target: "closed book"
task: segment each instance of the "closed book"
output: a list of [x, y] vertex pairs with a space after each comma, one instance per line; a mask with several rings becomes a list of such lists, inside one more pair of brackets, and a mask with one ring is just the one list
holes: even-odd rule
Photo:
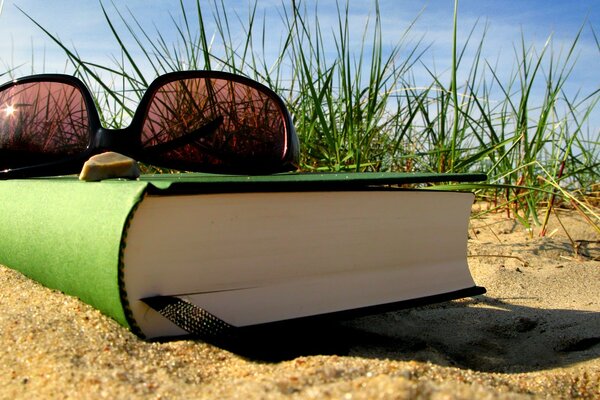
[[138, 180], [106, 180], [99, 182], [83, 182], [71, 177], [64, 177], [0, 181], [0, 263], [17, 270], [47, 286], [81, 298], [144, 338], [170, 337], [194, 332], [161, 311], [156, 299], [174, 299], [204, 313], [219, 324], [230, 327], [246, 327], [278, 321], [361, 310], [371, 312], [399, 306], [465, 297], [485, 292], [473, 282], [467, 263], [467, 230], [473, 194], [468, 192], [415, 189], [412, 184], [447, 181], [473, 181], [485, 179], [483, 175], [376, 173], [351, 173], [347, 174], [283, 174], [264, 176], [231, 176], [198, 174], [144, 175]]

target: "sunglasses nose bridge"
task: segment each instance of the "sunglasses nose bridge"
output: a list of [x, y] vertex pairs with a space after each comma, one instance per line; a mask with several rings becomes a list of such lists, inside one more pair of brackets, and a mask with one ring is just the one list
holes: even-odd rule
[[112, 151], [131, 156], [135, 156], [141, 146], [139, 135], [135, 135], [135, 132], [129, 127], [121, 129], [110, 129], [100, 127], [94, 136], [93, 148], [105, 151]]

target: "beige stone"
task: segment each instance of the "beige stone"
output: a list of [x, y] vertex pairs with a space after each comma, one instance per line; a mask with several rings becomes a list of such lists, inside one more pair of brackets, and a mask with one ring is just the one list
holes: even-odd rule
[[79, 176], [79, 180], [90, 181], [99, 181], [104, 179], [117, 178], [122, 178], [135, 179], [139, 177], [140, 173], [136, 160], [115, 152], [106, 152], [91, 157], [88, 161], [86, 161]]

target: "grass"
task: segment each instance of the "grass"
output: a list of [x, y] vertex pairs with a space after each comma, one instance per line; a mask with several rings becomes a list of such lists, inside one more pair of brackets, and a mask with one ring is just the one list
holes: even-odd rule
[[[180, 0], [178, 15], [171, 18], [178, 38], [170, 43], [160, 31], [150, 32], [125, 8], [114, 6], [115, 16], [111, 17], [103, 4], [104, 18], [122, 52], [111, 67], [91, 63], [40, 26], [65, 52], [77, 75], [95, 89], [97, 103], [106, 126], [117, 127], [126, 124], [150, 79], [164, 72], [191, 69], [218, 69], [243, 74], [267, 84], [285, 98], [301, 140], [301, 168], [305, 171], [376, 171], [487, 172], [489, 181], [478, 185], [464, 185], [528, 227], [538, 224], [544, 234], [547, 218], [555, 207], [569, 206], [581, 212], [600, 233], [600, 213], [591, 199], [598, 194], [600, 163], [598, 131], [589, 132], [588, 117], [596, 110], [600, 96], [600, 87], [585, 88], [569, 97], [564, 89], [575, 64], [580, 36], [584, 29], [591, 29], [600, 52], [600, 45], [595, 31], [584, 24], [565, 52], [555, 52], [551, 37], [541, 50], [528, 45], [525, 36], [514, 47], [516, 64], [509, 78], [499, 76], [498, 66], [484, 58], [486, 28], [472, 27], [464, 44], [457, 41], [457, 30], [461, 31], [458, 0], [455, 4], [452, 61], [449, 83], [422, 59], [428, 48], [421, 42], [409, 45], [412, 23], [392, 48], [383, 45], [379, 4], [375, 0], [368, 24], [361, 33], [350, 27], [350, 1], [338, 5], [335, 26], [322, 27], [318, 12], [299, 2], [282, 2], [279, 11], [285, 29], [277, 39], [267, 35], [268, 25], [257, 14], [256, 1], [243, 16], [228, 8], [223, 0], [208, 4], [197, 0], [195, 10], [190, 12]], [[414, 77], [418, 67], [429, 72], [430, 84], [419, 87]], [[267, 54], [267, 42], [279, 40], [279, 52], [274, 59]], [[232, 26], [242, 26], [245, 40], [234, 43]], [[538, 87], [545, 88], [541, 98], [533, 94]], [[466, 53], [475, 55], [466, 65]], [[361, 35], [358, 47], [354, 35]]]

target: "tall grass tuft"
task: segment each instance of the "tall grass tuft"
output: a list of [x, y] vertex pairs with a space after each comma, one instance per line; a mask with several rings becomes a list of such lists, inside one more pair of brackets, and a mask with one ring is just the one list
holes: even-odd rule
[[[376, 171], [487, 172], [488, 182], [468, 187], [529, 227], [534, 224], [544, 227], [553, 208], [568, 205], [582, 212], [600, 232], [600, 218], [597, 206], [588, 202], [591, 188], [598, 187], [600, 166], [598, 127], [589, 126], [589, 117], [597, 110], [600, 87], [586, 88], [574, 95], [568, 95], [565, 86], [577, 61], [576, 55], [584, 24], [565, 52], [556, 52], [551, 36], [541, 50], [529, 45], [524, 35], [514, 46], [516, 63], [509, 78], [499, 76], [497, 64], [483, 58], [487, 28], [477, 37], [480, 26], [471, 27], [464, 43], [458, 43], [457, 32], [461, 30], [458, 0], [455, 4], [452, 57], [449, 82], [422, 60], [428, 49], [421, 40], [412, 45], [408, 39], [414, 25], [410, 23], [395, 45], [385, 47], [382, 40], [381, 11], [376, 0], [364, 30], [352, 25], [350, 0], [338, 5], [334, 26], [323, 26], [317, 5], [312, 9], [300, 1], [282, 2], [279, 11], [284, 29], [277, 38], [273, 38], [265, 18], [259, 17], [257, 2], [251, 3], [243, 16], [227, 7], [224, 0], [197, 1], [191, 9], [180, 0], [178, 15], [171, 17], [176, 38], [170, 41], [159, 31], [149, 32], [126, 7], [113, 5], [112, 15], [102, 4], [103, 15], [121, 52], [111, 66], [99, 65], [86, 60], [38, 24], [65, 52], [77, 75], [97, 90], [96, 99], [106, 125], [115, 127], [125, 124], [152, 77], [165, 72], [190, 69], [218, 69], [243, 74], [269, 85], [285, 98], [301, 140], [301, 169], [307, 171]], [[413, 76], [420, 67], [429, 72], [430, 84], [418, 86]], [[267, 46], [279, 40], [279, 50], [274, 58], [267, 53]], [[241, 42], [233, 26], [241, 27], [243, 34]], [[598, 37], [592, 26], [591, 30], [600, 51]], [[466, 53], [474, 54], [468, 65]], [[544, 87], [541, 97], [535, 90]]]

